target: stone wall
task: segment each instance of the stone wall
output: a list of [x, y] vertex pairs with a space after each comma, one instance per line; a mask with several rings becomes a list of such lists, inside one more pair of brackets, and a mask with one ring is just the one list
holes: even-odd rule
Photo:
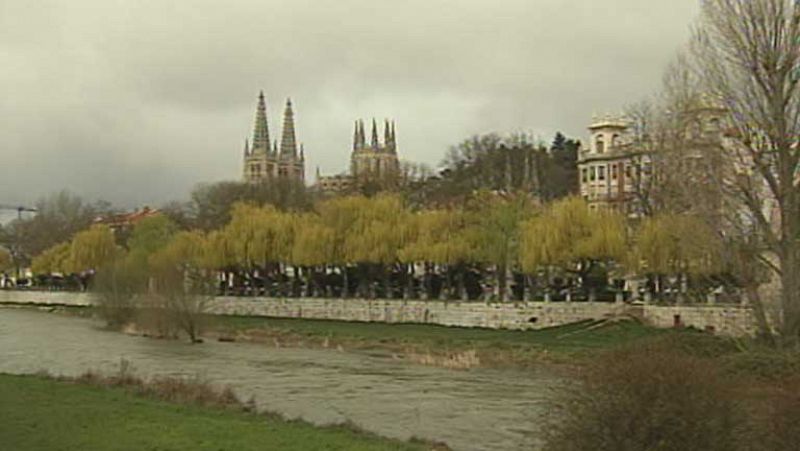
[[22, 291], [0, 290], [0, 304], [24, 304], [47, 305], [87, 306], [92, 305], [92, 295], [85, 293], [63, 292], [35, 291]]
[[648, 324], [661, 328], [680, 327], [692, 327], [702, 330], [712, 331], [718, 334], [730, 336], [736, 336], [755, 335], [757, 329], [754, 317], [751, 309], [738, 306], [711, 305], [707, 306], [649, 306], [643, 306], [643, 317]]
[[550, 327], [590, 319], [601, 319], [614, 316], [624, 310], [625, 306], [608, 303], [498, 303], [384, 300], [344, 299], [280, 299], [220, 297], [213, 300], [210, 309], [215, 314], [233, 315], [323, 319], [368, 322], [405, 323], [424, 323], [451, 326], [522, 330]]
[[[228, 315], [340, 320], [346, 321], [432, 324], [450, 326], [521, 330], [546, 328], [585, 320], [610, 318], [622, 314], [633, 315], [656, 327], [667, 328], [681, 326], [713, 331], [718, 334], [734, 336], [752, 335], [756, 332], [755, 323], [751, 310], [736, 306], [711, 305], [705, 306], [632, 306], [610, 303], [547, 303], [541, 302], [499, 303], [426, 301], [303, 298], [289, 299], [235, 297], [218, 297], [211, 300], [208, 311], [213, 314]], [[0, 303], [15, 304], [88, 306], [92, 304], [92, 295], [84, 293], [23, 291], [0, 291]]]

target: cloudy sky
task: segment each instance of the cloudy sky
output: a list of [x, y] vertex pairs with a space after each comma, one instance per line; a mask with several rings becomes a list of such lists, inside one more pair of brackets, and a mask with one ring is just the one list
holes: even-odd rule
[[278, 137], [283, 104], [289, 95], [294, 102], [299, 140], [305, 143], [309, 181], [318, 165], [325, 174], [346, 170], [354, 118], [396, 118], [400, 157], [436, 165], [450, 146], [475, 133], [527, 131], [548, 140], [558, 130], [582, 139], [593, 112], [616, 111], [656, 90], [664, 67], [688, 37], [689, 27], [698, 10], [698, 0], [225, 0], [0, 0], [0, 203], [29, 202], [45, 194], [65, 188], [88, 198], [101, 198], [128, 206], [185, 198], [195, 183], [240, 178], [243, 140], [251, 134], [257, 94], [262, 88], [267, 96], [272, 137]]

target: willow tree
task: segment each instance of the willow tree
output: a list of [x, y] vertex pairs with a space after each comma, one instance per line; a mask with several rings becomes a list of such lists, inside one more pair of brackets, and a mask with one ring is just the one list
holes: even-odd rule
[[472, 202], [470, 214], [474, 216], [477, 227], [472, 228], [468, 240], [476, 250], [476, 256], [478, 260], [493, 266], [495, 270], [495, 294], [500, 301], [509, 301], [509, 288], [508, 283], [519, 260], [520, 224], [533, 213], [534, 209], [531, 199], [526, 194], [510, 195], [501, 195], [487, 192], [479, 195]]
[[149, 256], [167, 245], [173, 237], [178, 231], [178, 226], [165, 215], [158, 214], [150, 217], [145, 218], [135, 224], [131, 233], [130, 237], [127, 241], [127, 245], [129, 252], [128, 258], [136, 259], [139, 264], [146, 265]]
[[296, 217], [295, 224], [295, 237], [290, 261], [294, 265], [304, 268], [307, 276], [306, 285], [306, 295], [312, 294], [318, 296], [320, 289], [319, 276], [325, 272], [326, 266], [334, 261], [334, 230], [323, 223], [321, 217], [315, 213], [306, 213]]
[[362, 196], [348, 196], [334, 198], [320, 203], [315, 207], [320, 217], [322, 224], [327, 227], [332, 235], [332, 246], [329, 250], [330, 256], [329, 264], [338, 266], [343, 277], [342, 284], [341, 297], [348, 297], [350, 292], [349, 266], [357, 262], [346, 242], [360, 213], [367, 205], [367, 199]]
[[234, 205], [231, 222], [223, 230], [224, 238], [233, 256], [235, 262], [250, 273], [252, 278], [257, 271], [265, 278], [267, 274], [271, 274], [275, 277], [280, 278], [284, 276], [282, 264], [290, 259], [294, 235], [293, 228], [294, 222], [291, 214], [281, 212], [270, 206], [259, 207], [242, 203]]
[[68, 264], [69, 272], [96, 271], [109, 264], [121, 255], [121, 249], [116, 245], [113, 233], [107, 226], [101, 225], [95, 225], [88, 229], [76, 234], [71, 243]]
[[538, 216], [525, 222], [522, 227], [520, 260], [524, 271], [531, 273], [543, 269], [547, 270], [554, 267], [577, 275], [584, 284], [588, 275], [598, 266], [608, 267], [612, 262], [624, 260], [626, 253], [626, 231], [623, 217], [619, 213], [603, 210], [591, 210], [585, 201], [575, 196], [551, 204]]
[[691, 278], [718, 274], [722, 269], [722, 243], [719, 236], [705, 221], [687, 214], [674, 214], [670, 215], [660, 215], [645, 219], [638, 228], [635, 238], [636, 244], [632, 253], [631, 265], [641, 272], [655, 275], [660, 289], [662, 276], [675, 277], [683, 293], [687, 289]]
[[[472, 261], [475, 253], [469, 234], [468, 217], [463, 209], [442, 209], [422, 211], [409, 216], [407, 231], [408, 240], [399, 255], [401, 261], [408, 265], [409, 274], [413, 275], [413, 264], [423, 262], [426, 268], [425, 286], [428, 298], [433, 296], [429, 273], [431, 268], [437, 265], [445, 267], [447, 277], [444, 292], [448, 292], [448, 296], [464, 299], [466, 295], [464, 280], [466, 265]], [[453, 268], [457, 273], [457, 285], [452, 284], [450, 276]], [[406, 297], [411, 297], [411, 287], [407, 285]], [[458, 293], [452, 293], [455, 287]]]
[[67, 273], [68, 263], [71, 246], [71, 242], [65, 242], [53, 246], [47, 249], [32, 259], [31, 270], [36, 274], [50, 274], [59, 272], [63, 273]]
[[360, 295], [366, 295], [368, 291], [374, 296], [373, 290], [368, 290], [367, 283], [376, 274], [370, 269], [376, 269], [382, 278], [386, 297], [391, 297], [392, 288], [390, 278], [396, 264], [400, 261], [399, 254], [407, 241], [408, 233], [409, 213], [402, 199], [398, 195], [383, 194], [370, 198], [357, 198], [358, 209], [345, 235], [343, 248], [347, 260], [357, 263], [361, 269]]
[[176, 234], [161, 248], [149, 257], [150, 274], [153, 281], [153, 287], [148, 297], [150, 317], [161, 331], [176, 328], [185, 332], [192, 342], [198, 341], [205, 306], [214, 293], [213, 280], [204, 267], [204, 256], [205, 236], [199, 231], [185, 231]]

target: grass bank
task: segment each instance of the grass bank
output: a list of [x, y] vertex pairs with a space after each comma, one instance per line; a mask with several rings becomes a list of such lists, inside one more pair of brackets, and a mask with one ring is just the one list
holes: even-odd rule
[[[133, 381], [110, 384], [94, 375], [74, 381], [56, 380], [43, 377], [0, 375], [0, 448], [18, 451], [61, 450], [103, 451], [111, 449], [122, 451], [161, 450], [195, 450], [199, 451], [244, 450], [400, 450], [417, 451], [435, 449], [431, 444], [401, 442], [382, 438], [347, 427], [316, 427], [303, 422], [284, 420], [272, 415], [261, 415], [247, 412], [225, 392], [209, 393], [207, 388], [166, 381], [152, 386]], [[166, 397], [174, 402], [162, 401]]]
[[400, 356], [423, 363], [440, 364], [444, 366], [532, 366], [544, 362], [571, 362], [604, 349], [665, 333], [666, 331], [651, 328], [634, 321], [588, 321], [540, 330], [520, 331], [449, 327], [433, 325], [366, 323], [320, 320], [244, 317], [213, 317], [209, 324], [208, 334], [223, 340], [262, 342], [276, 346], [298, 346], [369, 350], [374, 349], [387, 350]]
[[[574, 363], [595, 355], [601, 351], [636, 342], [643, 339], [681, 332], [652, 328], [633, 320], [613, 321], [586, 321], [548, 329], [524, 331], [450, 327], [435, 325], [370, 323], [323, 320], [231, 316], [207, 316], [204, 321], [204, 338], [213, 340], [260, 343], [268, 346], [324, 348], [346, 350], [382, 350], [413, 362], [454, 368], [480, 367], [530, 367], [546, 363]], [[85, 317], [97, 316], [96, 310], [89, 307], [50, 307], [45, 310]]]

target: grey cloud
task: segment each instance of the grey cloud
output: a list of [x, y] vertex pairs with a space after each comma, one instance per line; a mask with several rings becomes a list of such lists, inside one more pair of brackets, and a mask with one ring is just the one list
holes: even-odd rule
[[29, 201], [47, 192], [67, 188], [84, 195], [132, 205], [185, 197], [196, 182], [239, 178], [241, 145], [251, 131], [256, 93], [263, 88], [268, 96], [271, 132], [277, 138], [284, 99], [291, 96], [296, 104], [298, 136], [306, 145], [309, 175], [318, 165], [326, 174], [346, 169], [353, 120], [359, 117], [396, 118], [402, 157], [437, 164], [449, 146], [477, 132], [530, 131], [548, 139], [557, 129], [580, 138], [593, 111], [617, 110], [657, 89], [663, 68], [687, 37], [689, 25], [697, 11], [697, 0], [611, 0], [414, 0], [398, 1], [336, 0], [211, 1], [207, 0], [75, 0], [71, 1], [1, 0], [0, 5], [0, 159], [1, 201]]

